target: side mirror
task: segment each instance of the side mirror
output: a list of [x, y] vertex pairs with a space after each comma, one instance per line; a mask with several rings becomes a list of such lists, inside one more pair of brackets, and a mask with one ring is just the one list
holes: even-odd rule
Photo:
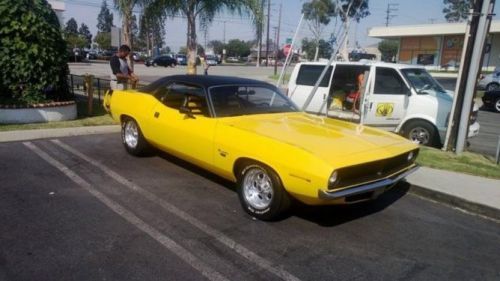
[[185, 106], [181, 106], [179, 109], [179, 111], [181, 114], [185, 114], [188, 118], [196, 119], [195, 117], [189, 108]]

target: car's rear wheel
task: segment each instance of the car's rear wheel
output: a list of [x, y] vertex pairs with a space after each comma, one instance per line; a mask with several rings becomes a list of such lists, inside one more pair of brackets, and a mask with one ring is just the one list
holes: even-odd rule
[[492, 82], [494, 83], [490, 83], [486, 86], [485, 90], [487, 91], [491, 91], [496, 90], [500, 88], [500, 85], [497, 83]]
[[290, 197], [282, 185], [280, 178], [273, 170], [262, 164], [255, 162], [248, 162], [240, 171], [238, 177], [238, 195], [243, 208], [249, 215], [261, 220], [272, 220], [277, 219], [289, 209], [290, 205]]
[[122, 122], [121, 131], [122, 141], [127, 152], [135, 156], [141, 156], [146, 155], [149, 149], [149, 145], [143, 135], [137, 123], [133, 118], [125, 117]]
[[493, 105], [493, 109], [498, 113], [500, 113], [500, 98], [497, 98]]
[[420, 120], [413, 120], [415, 121], [410, 121], [405, 125], [402, 133], [404, 137], [408, 138], [412, 142], [428, 146], [438, 146], [440, 142], [439, 143], [438, 137], [438, 133], [436, 129], [433, 125], [426, 121]]

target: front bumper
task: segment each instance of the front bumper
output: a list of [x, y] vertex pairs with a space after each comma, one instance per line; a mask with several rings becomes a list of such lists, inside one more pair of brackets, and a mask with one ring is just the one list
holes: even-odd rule
[[383, 192], [386, 187], [389, 187], [394, 185], [407, 176], [417, 170], [420, 167], [416, 165], [404, 171], [391, 176], [391, 177], [383, 179], [373, 182], [356, 186], [349, 187], [349, 188], [337, 191], [327, 191], [320, 189], [318, 192], [318, 198], [325, 200], [333, 200], [338, 199], [345, 198], [356, 195], [373, 192], [375, 194], [379, 194]]

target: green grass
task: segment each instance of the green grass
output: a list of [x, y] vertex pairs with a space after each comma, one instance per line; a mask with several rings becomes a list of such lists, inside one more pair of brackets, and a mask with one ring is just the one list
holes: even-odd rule
[[[275, 74], [277, 75], [272, 75], [268, 76], [268, 78], [273, 80], [276, 81], [279, 79], [280, 74]], [[291, 74], [285, 74], [283, 78], [283, 81], [289, 81]]]
[[460, 155], [450, 152], [446, 152], [437, 149], [425, 147], [421, 147], [419, 155], [417, 159], [417, 163], [423, 166], [439, 169], [452, 171], [479, 176], [491, 178], [500, 179], [500, 165], [496, 165], [493, 159], [479, 154], [469, 152], [465, 152]]
[[106, 112], [102, 106], [98, 101], [94, 101], [93, 108], [93, 112], [92, 116], [88, 116], [87, 105], [86, 99], [78, 99], [76, 102], [78, 115], [76, 120], [65, 121], [57, 122], [39, 123], [23, 124], [0, 124], [0, 131], [28, 130], [33, 129], [63, 128], [74, 127], [88, 126], [111, 125], [116, 124], [112, 119]]

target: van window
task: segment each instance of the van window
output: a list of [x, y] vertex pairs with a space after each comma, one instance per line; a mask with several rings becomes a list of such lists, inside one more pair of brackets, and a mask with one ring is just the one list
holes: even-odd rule
[[[314, 86], [316, 82], [320, 76], [325, 66], [323, 65], [301, 65], [297, 78], [296, 83], [297, 85], [310, 86]], [[326, 74], [322, 80], [319, 86], [322, 87], [328, 87], [330, 76], [331, 78], [332, 66], [330, 66]]]
[[374, 93], [375, 94], [401, 95], [406, 95], [410, 91], [396, 70], [389, 68], [377, 67], [376, 74]]

